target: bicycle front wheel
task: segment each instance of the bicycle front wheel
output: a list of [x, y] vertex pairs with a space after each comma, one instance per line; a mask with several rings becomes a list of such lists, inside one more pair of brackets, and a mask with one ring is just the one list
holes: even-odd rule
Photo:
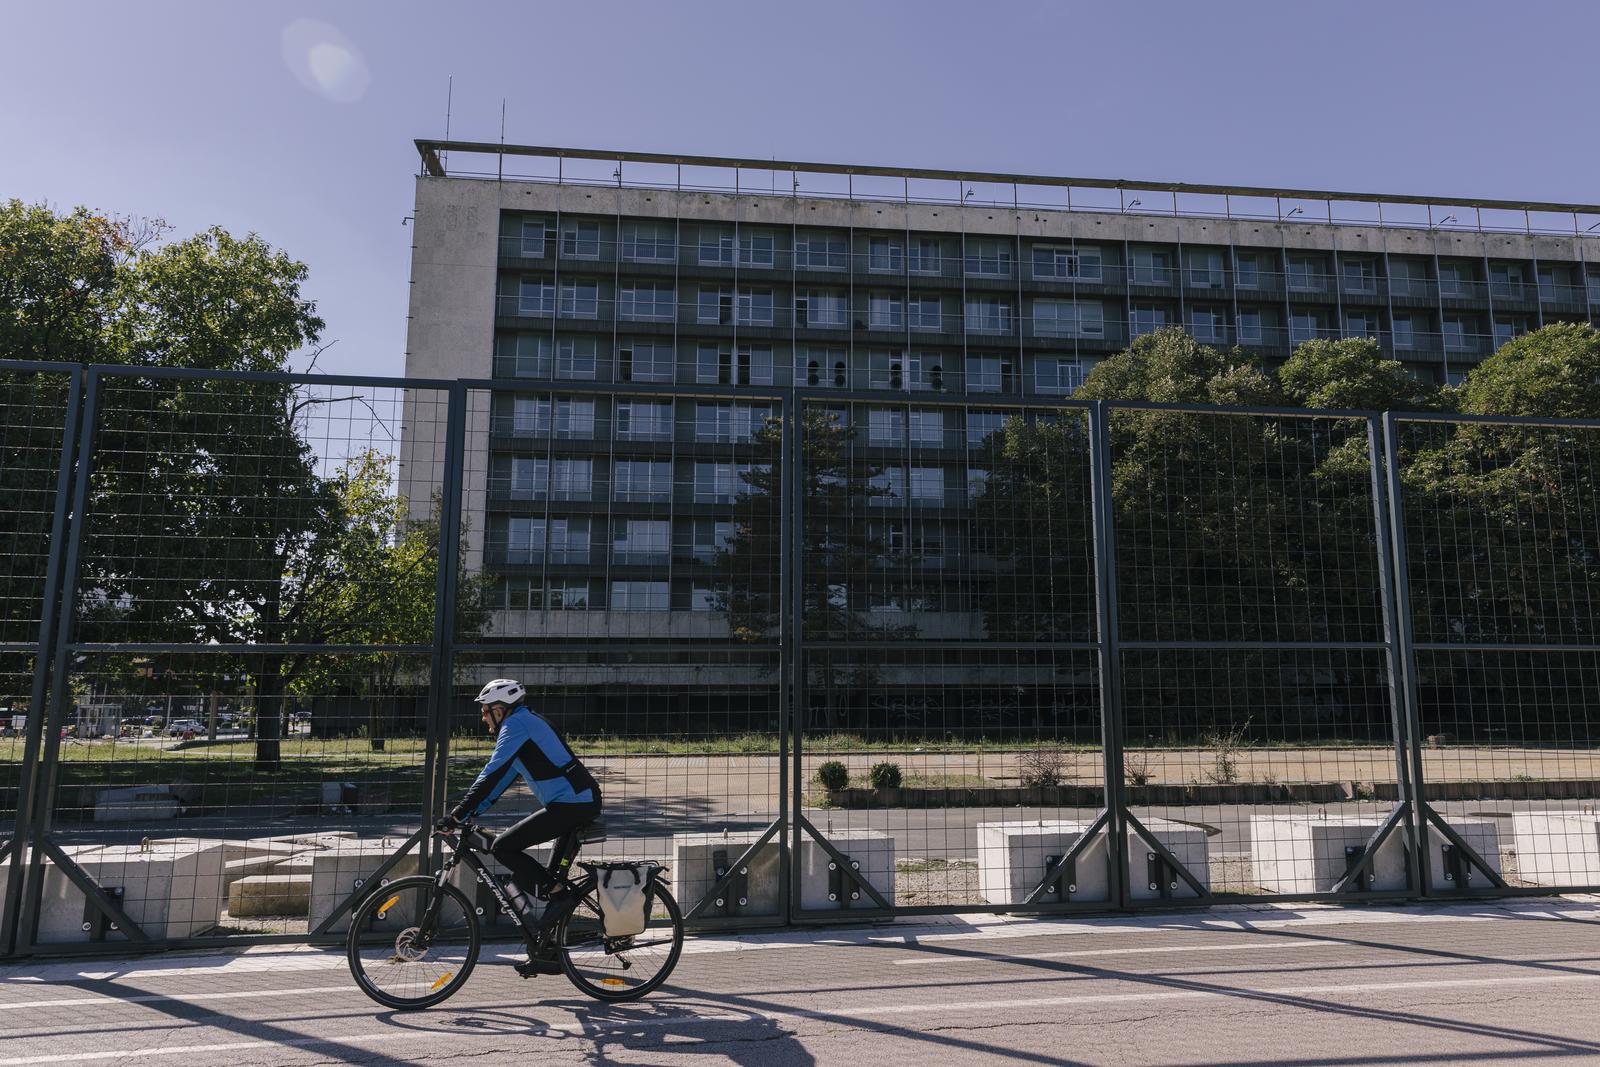
[[361, 990], [377, 1002], [400, 1010], [416, 1010], [439, 1004], [463, 986], [476, 963], [480, 942], [480, 932], [476, 914], [463, 893], [453, 885], [440, 885], [433, 877], [415, 876], [394, 880], [365, 896], [352, 911], [347, 943], [349, 966]]
[[564, 970], [574, 985], [587, 995], [603, 1001], [626, 1001], [644, 996], [664, 983], [680, 958], [683, 940], [683, 921], [677, 904], [666, 887], [658, 882], [651, 885], [649, 918], [644, 932], [629, 937], [609, 938], [604, 935], [597, 893], [590, 891], [556, 931]]

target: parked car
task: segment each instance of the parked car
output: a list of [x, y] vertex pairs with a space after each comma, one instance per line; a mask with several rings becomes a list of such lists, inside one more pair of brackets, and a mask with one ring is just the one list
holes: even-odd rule
[[187, 734], [193, 734], [198, 735], [206, 732], [205, 725], [193, 719], [177, 719], [168, 724], [164, 731], [165, 735], [171, 737], [183, 736]]

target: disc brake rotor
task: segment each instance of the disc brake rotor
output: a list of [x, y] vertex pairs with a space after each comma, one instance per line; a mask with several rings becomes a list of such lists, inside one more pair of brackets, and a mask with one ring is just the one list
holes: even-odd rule
[[410, 927], [400, 932], [396, 938], [394, 956], [391, 961], [395, 963], [419, 961], [425, 955], [428, 949], [428, 945], [420, 939], [420, 930], [416, 927]]

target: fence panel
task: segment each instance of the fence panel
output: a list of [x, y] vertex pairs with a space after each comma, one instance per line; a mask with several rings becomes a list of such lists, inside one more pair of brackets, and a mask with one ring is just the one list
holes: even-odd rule
[[1104, 791], [1089, 435], [1086, 408], [958, 401], [928, 395], [838, 402], [817, 395], [803, 409], [804, 492], [798, 554], [803, 662], [798, 699], [794, 892], [799, 915], [824, 918], [845, 909], [884, 911], [1105, 905], [1117, 896], [1104, 852]]
[[0, 691], [0, 956], [13, 946], [26, 857], [24, 828], [30, 817], [26, 807], [39, 757], [42, 712], [48, 676], [48, 648], [54, 633], [62, 538], [82, 384], [81, 371], [53, 365], [0, 363], [0, 483], [6, 487], [0, 513]]
[[1414, 891], [1407, 845], [1403, 777], [1390, 684], [1391, 644], [1387, 641], [1369, 419], [1298, 413], [1274, 415], [1199, 408], [1111, 407], [1109, 422], [1122, 729], [1129, 823], [1130, 902]]
[[1395, 516], [1405, 566], [1403, 591], [1415, 638], [1415, 720], [1429, 812], [1424, 845], [1444, 873], [1429, 884], [1435, 894], [1474, 890], [1540, 892], [1600, 887], [1600, 734], [1593, 710], [1600, 702], [1600, 607], [1593, 593], [1600, 571], [1595, 518], [1600, 512], [1600, 424], [1396, 417], [1387, 424], [1400, 485]]
[[89, 378], [85, 414], [94, 434], [80, 473], [63, 597], [71, 612], [70, 640], [57, 649], [33, 856], [20, 932], [23, 948], [72, 951], [127, 941], [169, 942], [278, 935], [303, 938], [340, 929], [342, 902], [417, 833], [426, 790], [425, 737], [435, 623], [440, 524], [431, 511], [445, 484], [442, 465], [402, 461], [400, 439], [421, 425], [446, 422], [448, 393], [387, 382], [99, 368]]
[[[653, 858], [670, 866], [683, 913], [699, 926], [772, 924], [787, 917], [786, 791], [784, 608], [785, 439], [780, 399], [712, 386], [700, 393], [679, 389], [495, 383], [469, 392], [461, 515], [462, 576], [456, 612], [444, 790], [453, 803], [483, 764], [489, 745], [471, 699], [491, 677], [517, 678], [529, 688], [529, 707], [549, 718], [599, 779], [608, 839], [584, 850], [598, 858]], [[518, 784], [487, 818], [499, 828], [528, 814], [537, 802]]]

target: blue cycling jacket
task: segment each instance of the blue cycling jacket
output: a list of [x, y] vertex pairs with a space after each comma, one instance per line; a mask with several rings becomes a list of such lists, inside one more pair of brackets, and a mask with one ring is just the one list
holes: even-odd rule
[[478, 815], [494, 804], [519, 775], [543, 806], [600, 801], [600, 790], [592, 775], [576, 758], [561, 736], [547, 720], [520, 705], [501, 722], [491, 757], [454, 811], [457, 816]]

